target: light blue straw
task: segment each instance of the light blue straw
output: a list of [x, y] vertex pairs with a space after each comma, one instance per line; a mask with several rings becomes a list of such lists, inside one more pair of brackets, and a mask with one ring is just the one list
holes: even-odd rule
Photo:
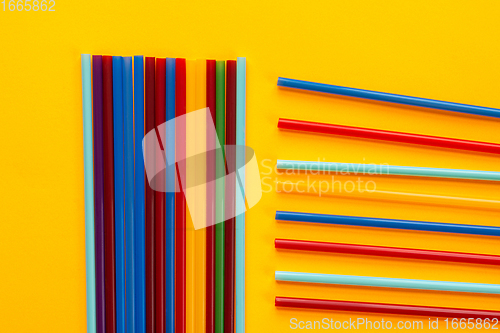
[[388, 278], [361, 276], [356, 276], [329, 274], [306, 273], [296, 272], [275, 271], [275, 279], [278, 281], [283, 281], [332, 284], [377, 287], [398, 288], [427, 290], [448, 291], [461, 292], [494, 294], [500, 294], [500, 285], [493, 284], [471, 283], [441, 281], [421, 280], [392, 278]]
[[[246, 58], [242, 57], [237, 57], [237, 76], [236, 119], [236, 157], [238, 174], [236, 185], [236, 211], [239, 212], [245, 211], [245, 167], [246, 121]], [[235, 244], [235, 333], [245, 333], [245, 212], [236, 216]]]
[[471, 170], [432, 168], [422, 167], [396, 166], [381, 164], [366, 164], [348, 163], [326, 162], [304, 161], [282, 160], [277, 160], [277, 168], [280, 169], [302, 171], [311, 171], [327, 173], [331, 173], [357, 175], [387, 175], [410, 176], [432, 177], [443, 178], [478, 180], [500, 181], [500, 172]]
[[86, 290], [87, 312], [87, 333], [96, 333], [96, 298], [95, 263], [94, 219], [94, 200], [93, 167], [93, 150], [92, 117], [92, 95], [91, 72], [91, 59], [89, 54], [81, 54], [82, 78], [82, 98], [83, 120], [84, 166], [84, 182], [85, 204], [85, 233], [86, 255]]

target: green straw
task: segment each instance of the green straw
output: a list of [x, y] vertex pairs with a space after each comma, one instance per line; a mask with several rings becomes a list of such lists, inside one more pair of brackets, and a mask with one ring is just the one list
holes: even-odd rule
[[216, 163], [216, 214], [215, 237], [215, 317], [215, 333], [224, 333], [224, 266], [225, 250], [224, 246], [225, 236], [225, 226], [224, 219], [225, 207], [224, 203], [225, 199], [225, 183], [224, 179], [225, 175], [225, 159], [224, 155], [225, 139], [225, 61], [216, 61], [216, 132], [221, 148], [217, 150]]

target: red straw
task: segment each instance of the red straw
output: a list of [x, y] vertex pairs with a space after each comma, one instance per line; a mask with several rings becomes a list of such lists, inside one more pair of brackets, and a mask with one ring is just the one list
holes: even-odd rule
[[414, 144], [471, 151], [496, 154], [500, 154], [500, 144], [491, 143], [456, 139], [407, 133], [380, 130], [331, 124], [280, 118], [278, 122], [278, 128], [282, 129], [295, 130], [318, 133], [338, 135], [362, 138], [373, 139], [388, 141]]
[[[146, 333], [153, 333], [155, 328], [155, 259], [155, 246], [154, 242], [155, 232], [154, 228], [155, 222], [155, 199], [154, 191], [151, 187], [151, 183], [146, 186], [145, 220], [146, 256]], [[145, 132], [146, 134], [155, 128], [155, 57], [146, 57], [145, 72]], [[154, 154], [149, 151], [155, 148], [146, 146], [147, 154]]]
[[[176, 215], [175, 216], [175, 312], [175, 333], [186, 333], [186, 203], [183, 189], [181, 185], [180, 188], [176, 189], [175, 198]], [[186, 114], [186, 59], [176, 59], [176, 88], [175, 92], [176, 96], [176, 105], [175, 116], [178, 117]], [[181, 178], [185, 176], [185, 156], [186, 134], [185, 122], [181, 121], [176, 121], [176, 153], [178, 184], [185, 184]]]
[[207, 80], [206, 103], [212, 119], [207, 120], [207, 199], [207, 217], [206, 240], [206, 319], [206, 333], [214, 333], [215, 309], [215, 216], [215, 186], [214, 182], [215, 178], [215, 136], [216, 104], [216, 60], [207, 60], [207, 67], [206, 76]]
[[407, 305], [375, 303], [357, 302], [330, 300], [281, 297], [275, 297], [275, 306], [280, 307], [328, 310], [334, 310], [354, 312], [359, 312], [378, 313], [404, 315], [432, 317], [463, 318], [476, 318], [489, 319], [500, 318], [500, 312], [495, 311], [468, 309], [453, 308], [433, 307]]
[[235, 285], [235, 209], [235, 191], [236, 181], [235, 177], [236, 163], [235, 149], [236, 141], [236, 61], [232, 60], [228, 60], [226, 74], [226, 156], [228, 176], [226, 178], [226, 201], [225, 212], [226, 216], [225, 229], [225, 270], [224, 317], [224, 333], [234, 333], [234, 319], [235, 311], [234, 307]]
[[[166, 265], [165, 261], [166, 241], [165, 218], [166, 220], [166, 197], [165, 192], [158, 190], [154, 192], [155, 198], [155, 324], [155, 333], [165, 333], [166, 297], [165, 293], [166, 283]], [[165, 138], [165, 132], [162, 136], [158, 131], [158, 127], [166, 122], [166, 58], [157, 58], [156, 63], [155, 90], [155, 128], [157, 132], [158, 141], [160, 145], [160, 149], [165, 150], [161, 142], [161, 138]], [[166, 181], [164, 172], [159, 172], [156, 177], [155, 181], [159, 184], [165, 184]], [[158, 171], [163, 161], [158, 158], [164, 155], [158, 152], [155, 155], [155, 165]], [[163, 188], [159, 185], [157, 189]]]
[[104, 210], [105, 232], [105, 284], [106, 332], [116, 332], [116, 285], [115, 274], [116, 270], [115, 265], [115, 229], [114, 206], [114, 179], [113, 120], [113, 111], [112, 56], [102, 56], [103, 80], [103, 145], [104, 167]]
[[360, 245], [352, 244], [333, 243], [284, 239], [275, 239], [275, 248], [283, 249], [312, 251], [336, 253], [340, 253], [364, 255], [380, 256], [404, 258], [441, 261], [495, 265], [500, 265], [500, 256], [469, 253], [453, 252], [437, 251], [416, 249], [389, 247]]

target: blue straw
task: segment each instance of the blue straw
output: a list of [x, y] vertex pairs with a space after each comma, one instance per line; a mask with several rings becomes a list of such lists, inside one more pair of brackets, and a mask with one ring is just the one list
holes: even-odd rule
[[145, 172], [142, 145], [142, 141], [144, 137], [144, 61], [143, 56], [134, 56], [134, 115], [135, 125], [134, 123], [135, 133], [134, 143], [135, 149], [135, 183], [134, 194], [135, 236], [135, 267], [136, 271], [135, 278], [136, 285], [135, 289], [136, 329], [136, 333], [146, 333], [146, 314], [145, 283]]
[[288, 160], [277, 160], [277, 169], [311, 171], [317, 171], [327, 173], [347, 173], [357, 175], [387, 175], [410, 176], [432, 177], [441, 178], [463, 179], [476, 180], [500, 181], [500, 172], [471, 170], [433, 168], [421, 167], [395, 166], [380, 164], [381, 165], [371, 164], [344, 163], [330, 162], [300, 161]]
[[445, 291], [492, 294], [500, 294], [500, 285], [493, 284], [471, 283], [440, 281], [390, 278], [341, 275], [293, 272], [275, 271], [275, 279], [278, 281], [284, 281], [344, 285], [396, 288]]
[[114, 146], [114, 180], [115, 202], [115, 237], [116, 267], [116, 327], [117, 333], [125, 333], [126, 329], [125, 322], [126, 318], [125, 297], [125, 242], [124, 238], [125, 234], [124, 227], [124, 191], [123, 134], [123, 58], [118, 56], [113, 56], [113, 124]]
[[361, 98], [379, 101], [415, 106], [458, 112], [470, 114], [500, 118], [500, 109], [463, 104], [443, 101], [386, 93], [360, 89], [346, 87], [285, 78], [278, 77], [278, 86], [332, 94]]
[[[237, 60], [237, 86], [236, 109], [236, 157], [238, 174], [236, 188], [236, 211], [239, 212], [245, 211], [245, 167], [246, 121], [246, 58], [240, 56]], [[245, 213], [241, 213], [235, 217], [235, 235], [235, 333], [245, 333]]]
[[[176, 176], [175, 171], [175, 164], [167, 165], [166, 172], [166, 264], [166, 332], [175, 332], [175, 180]], [[176, 58], [166, 58], [166, 117], [167, 123], [175, 118], [175, 70]], [[175, 132], [173, 126], [165, 126], [166, 130], [166, 149], [167, 161], [175, 161]]]
[[385, 228], [411, 230], [465, 234], [492, 236], [500, 236], [500, 227], [477, 225], [471, 225], [431, 222], [404, 220], [400, 220], [377, 218], [350, 216], [306, 213], [280, 211], [276, 211], [275, 220], [302, 222], [319, 223], [339, 225]]
[[87, 333], [96, 333], [96, 296], [95, 273], [95, 251], [94, 228], [94, 194], [93, 171], [93, 149], [92, 126], [92, 94], [91, 71], [91, 60], [89, 54], [81, 54], [82, 76], [82, 98], [83, 120], [84, 166], [85, 215], [85, 233], [86, 255], [86, 290], [87, 312]]
[[126, 258], [126, 324], [127, 332], [135, 332], [135, 260], [134, 256], [135, 250], [134, 227], [134, 119], [133, 88], [132, 57], [123, 57], [123, 64], [124, 124], [124, 159], [125, 163], [124, 167], [125, 203], [125, 226]]

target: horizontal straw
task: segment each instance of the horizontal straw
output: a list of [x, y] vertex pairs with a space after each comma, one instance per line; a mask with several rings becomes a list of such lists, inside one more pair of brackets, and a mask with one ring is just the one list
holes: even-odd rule
[[373, 287], [400, 288], [409, 289], [430, 290], [475, 293], [496, 294], [500, 294], [500, 285], [496, 284], [473, 283], [442, 281], [390, 278], [361, 276], [309, 273], [297, 272], [275, 271], [275, 281], [284, 281], [310, 283], [316, 283], [342, 285], [364, 286]]
[[450, 169], [418, 167], [367, 164], [328, 162], [302, 161], [285, 160], [277, 160], [277, 169], [304, 171], [318, 171], [328, 173], [333, 173], [342, 172], [342, 174], [351, 173], [358, 175], [387, 175], [410, 176], [430, 177], [475, 180], [500, 181], [500, 172], [472, 170]]
[[411, 230], [454, 233], [461, 234], [468, 234], [490, 236], [500, 236], [500, 227], [480, 225], [470, 225], [420, 221], [400, 220], [377, 218], [350, 216], [336, 215], [305, 213], [281, 211], [277, 211], [275, 219], [283, 221], [305, 222], [355, 226], [388, 228], [395, 229]]
[[297, 308], [327, 310], [334, 310], [355, 312], [376, 313], [404, 315], [431, 317], [462, 318], [478, 318], [489, 319], [500, 318], [500, 312], [496, 311], [469, 309], [454, 308], [434, 307], [393, 304], [358, 302], [331, 300], [282, 297], [275, 297], [275, 307]]
[[339, 135], [352, 137], [372, 139], [429, 146], [464, 150], [496, 154], [500, 154], [500, 144], [484, 142], [464, 140], [451, 138], [423, 135], [390, 131], [340, 125], [280, 118], [278, 121], [278, 128], [282, 129], [293, 130], [325, 134]]
[[353, 97], [393, 103], [444, 110], [484, 116], [495, 117], [500, 118], [500, 109], [449, 102], [409, 96], [393, 94], [360, 89], [346, 87], [285, 78], [279, 77], [277, 85], [283, 87], [299, 89], [318, 92]]
[[[363, 190], [362, 196], [357, 196], [358, 199], [366, 199], [384, 201], [392, 201], [416, 204], [425, 204], [447, 206], [458, 206], [462, 208], [467, 207], [477, 209], [500, 210], [500, 200], [495, 200], [478, 198], [449, 196], [445, 195], [419, 193], [413, 192], [388, 191], [376, 189], [371, 190]], [[334, 196], [353, 197], [352, 192], [346, 191], [340, 186], [335, 186], [324, 188], [320, 182], [318, 186], [311, 186], [302, 181], [295, 182], [287, 181], [275, 181], [277, 193], [293, 193], [315, 195], [320, 197], [327, 196]]]
[[500, 256], [470, 253], [439, 251], [416, 249], [391, 247], [360, 245], [354, 244], [336, 243], [298, 240], [284, 239], [275, 239], [275, 248], [280, 249], [308, 251], [321, 252], [351, 254], [390, 257], [414, 259], [465, 263], [495, 265], [500, 265]]

